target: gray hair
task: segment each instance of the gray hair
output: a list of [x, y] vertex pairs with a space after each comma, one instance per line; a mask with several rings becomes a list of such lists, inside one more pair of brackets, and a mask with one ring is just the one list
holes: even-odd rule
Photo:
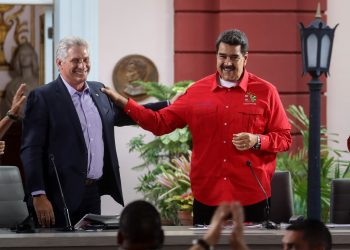
[[69, 49], [74, 46], [81, 46], [86, 48], [89, 54], [88, 47], [89, 47], [87, 41], [79, 37], [74, 36], [70, 36], [61, 39], [58, 44], [56, 52], [56, 59], [59, 59], [63, 61], [66, 59], [68, 52]]

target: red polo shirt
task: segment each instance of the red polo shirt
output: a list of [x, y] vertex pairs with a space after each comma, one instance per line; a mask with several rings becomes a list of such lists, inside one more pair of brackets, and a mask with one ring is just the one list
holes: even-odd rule
[[[218, 73], [206, 77], [198, 81], [190, 87], [184, 95], [171, 105], [157, 112], [147, 109], [130, 99], [125, 107], [125, 111], [143, 128], [152, 132], [156, 135], [162, 135], [187, 125], [192, 133], [193, 147], [190, 178], [193, 195], [199, 201], [207, 205], [218, 205], [223, 201], [239, 200], [243, 206], [257, 203], [265, 199], [264, 195], [246, 163], [249, 159], [267, 194], [271, 195], [270, 182], [275, 169], [276, 161], [276, 152], [288, 150], [291, 144], [290, 125], [276, 89], [272, 84], [246, 71], [239, 85], [232, 88], [221, 87], [218, 83]], [[261, 150], [250, 149], [245, 151], [238, 151], [232, 143], [233, 134], [247, 132], [261, 135]]]

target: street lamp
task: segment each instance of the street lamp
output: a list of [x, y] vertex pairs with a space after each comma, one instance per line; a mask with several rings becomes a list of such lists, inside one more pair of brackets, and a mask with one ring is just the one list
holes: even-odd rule
[[308, 180], [307, 213], [307, 217], [320, 220], [321, 218], [321, 202], [320, 179], [320, 109], [321, 111], [320, 101], [321, 97], [320, 92], [322, 87], [322, 83], [319, 79], [323, 72], [327, 76], [329, 72], [330, 61], [333, 43], [334, 33], [337, 25], [332, 29], [321, 21], [320, 4], [318, 4], [315, 19], [308, 27], [304, 27], [304, 25], [300, 22], [301, 47], [303, 66], [303, 73], [308, 72], [312, 78], [309, 83], [310, 97], [309, 132], [308, 165]]

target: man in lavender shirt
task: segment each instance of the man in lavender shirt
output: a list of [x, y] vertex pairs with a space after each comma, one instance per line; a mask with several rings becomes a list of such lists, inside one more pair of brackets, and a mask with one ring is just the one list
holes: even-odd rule
[[[106, 194], [110, 195], [123, 206], [123, 200], [117, 155], [114, 138], [114, 126], [133, 125], [134, 121], [119, 108], [100, 90], [103, 84], [98, 82], [86, 81], [90, 68], [88, 45], [86, 41], [77, 37], [68, 37], [60, 40], [56, 53], [56, 63], [60, 73], [57, 79], [50, 83], [34, 90], [29, 94], [23, 122], [23, 132], [21, 154], [25, 172], [28, 203], [34, 208], [37, 221], [41, 227], [61, 227], [66, 225], [66, 220], [64, 214], [64, 207], [55, 173], [54, 166], [56, 166], [71, 219], [73, 225], [88, 213], [100, 214], [101, 208], [100, 196]], [[167, 101], [144, 105], [150, 108], [157, 110], [167, 106]]]

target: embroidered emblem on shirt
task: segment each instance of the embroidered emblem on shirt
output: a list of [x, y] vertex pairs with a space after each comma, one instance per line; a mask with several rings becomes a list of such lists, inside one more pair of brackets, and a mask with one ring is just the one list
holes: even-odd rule
[[256, 102], [256, 96], [255, 94], [248, 91], [247, 91], [244, 98], [244, 103], [247, 104], [255, 104]]

